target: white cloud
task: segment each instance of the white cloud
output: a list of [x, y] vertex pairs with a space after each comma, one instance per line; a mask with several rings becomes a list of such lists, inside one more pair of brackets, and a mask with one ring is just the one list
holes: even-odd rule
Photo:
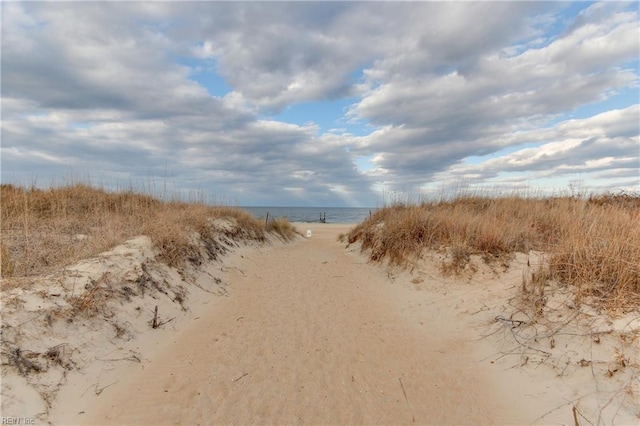
[[640, 166], [640, 139], [638, 130], [640, 113], [640, 105], [635, 105], [626, 109], [609, 111], [587, 119], [560, 122], [552, 128], [530, 131], [528, 135], [529, 140], [538, 142], [536, 148], [525, 148], [487, 160], [478, 165], [456, 164], [440, 174], [454, 180], [463, 176], [474, 175], [486, 184], [501, 173], [516, 172], [523, 173], [530, 178], [538, 173], [548, 176], [572, 174], [581, 174], [586, 177], [590, 172], [605, 170], [618, 170], [618, 176], [636, 177], [636, 183]]
[[[567, 115], [586, 104], [594, 107], [638, 87], [638, 11], [622, 3], [593, 4], [577, 16], [565, 16], [565, 4], [546, 2], [452, 3], [293, 2], [135, 2], [27, 3], [2, 3], [2, 177], [29, 179], [35, 172], [54, 177], [71, 169], [119, 177], [173, 176], [177, 185], [241, 193], [245, 203], [377, 203], [376, 188], [390, 189], [467, 177], [489, 182], [521, 181], [523, 173], [533, 177], [583, 173], [612, 186], [630, 181], [629, 170], [638, 165], [638, 106], [620, 108], [582, 119], [568, 120]], [[294, 124], [277, 121], [272, 115], [300, 102], [347, 98], [356, 98], [344, 121], [371, 131], [359, 137], [337, 128], [323, 134], [311, 115]], [[206, 86], [206, 72], [214, 68], [232, 89], [222, 97], [212, 96]], [[478, 165], [465, 161], [470, 157], [483, 159]], [[197, 82], [194, 69], [205, 77]]]
[[[484, 156], [526, 142], [538, 141], [547, 131], [543, 127], [562, 114], [586, 104], [602, 102], [620, 90], [637, 87], [637, 70], [624, 69], [619, 66], [638, 57], [639, 47], [637, 13], [621, 11], [600, 18], [595, 22], [590, 21], [587, 14], [578, 27], [543, 46], [525, 50], [518, 54], [506, 56], [499, 51], [488, 51], [476, 57], [475, 65], [461, 73], [455, 70], [440, 74], [422, 72], [415, 76], [411, 66], [405, 75], [399, 75], [403, 68], [387, 62], [377, 62], [373, 68], [394, 68], [394, 77], [372, 86], [350, 113], [354, 117], [367, 119], [381, 127], [380, 131], [372, 132], [360, 152], [382, 152], [375, 160], [380, 167], [396, 176], [399, 182], [427, 182], [438, 172], [438, 177], [469, 156]], [[638, 117], [637, 108], [600, 115], [596, 120], [610, 122], [625, 136], [638, 135]], [[496, 171], [511, 165], [510, 161], [536, 163], [553, 154], [546, 152], [555, 146], [550, 144], [543, 147], [522, 151], [506, 160], [502, 158], [486, 162], [486, 168]], [[603, 129], [569, 121], [558, 128], [577, 126], [574, 137], [586, 139], [613, 129]], [[374, 69], [365, 74], [378, 78], [390, 73]], [[558, 144], [566, 148], [569, 138]]]

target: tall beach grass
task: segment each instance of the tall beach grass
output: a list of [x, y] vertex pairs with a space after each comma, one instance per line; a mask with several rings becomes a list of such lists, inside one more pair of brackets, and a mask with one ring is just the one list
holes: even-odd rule
[[[257, 220], [248, 212], [232, 207], [207, 205], [200, 199], [164, 201], [152, 196], [132, 190], [110, 191], [84, 183], [75, 183], [48, 189], [28, 188], [6, 184], [0, 185], [1, 229], [1, 277], [27, 277], [47, 272], [65, 265], [97, 254], [138, 235], [148, 235], [164, 260], [172, 266], [178, 266], [190, 258], [196, 250], [193, 234], [198, 232], [205, 241], [221, 234], [228, 239], [261, 241], [265, 239], [265, 232], [274, 232], [285, 240], [295, 236], [295, 228], [283, 220], [267, 224]], [[221, 227], [212, 226], [216, 219], [223, 219], [234, 226]]]
[[553, 197], [549, 198], [462, 196], [451, 200], [413, 204], [398, 203], [381, 209], [364, 222], [355, 227], [347, 236], [349, 243], [360, 242], [373, 261], [387, 259], [390, 263], [401, 265], [419, 256], [426, 249], [447, 250], [452, 254], [453, 262], [466, 262], [471, 254], [479, 254], [488, 262], [497, 259], [506, 259], [514, 253], [532, 250], [545, 252], [548, 260], [547, 276], [574, 288], [578, 302], [587, 297], [605, 306], [640, 306], [640, 195], [623, 193], [581, 197]]

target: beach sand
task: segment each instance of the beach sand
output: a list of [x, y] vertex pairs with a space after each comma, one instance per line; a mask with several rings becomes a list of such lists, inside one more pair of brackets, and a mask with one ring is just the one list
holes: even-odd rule
[[[513, 331], [495, 318], [514, 318], [512, 302], [523, 270], [516, 266], [503, 273], [481, 268], [472, 277], [444, 278], [431, 263], [409, 272], [369, 263], [356, 247], [337, 242], [337, 235], [348, 232], [350, 225], [318, 224], [296, 224], [303, 234], [311, 230], [311, 236], [286, 244], [276, 242], [267, 246], [238, 248], [223, 261], [227, 297], [205, 293], [190, 298], [188, 319], [139, 336], [127, 343], [142, 357], [141, 362], [115, 363], [68, 377], [68, 384], [59, 391], [48, 417], [54, 424], [484, 424], [573, 424], [584, 416], [594, 423], [632, 424], [638, 420], [636, 383], [638, 367], [608, 378], [591, 363], [580, 367], [581, 351], [591, 351], [592, 360], [609, 354], [597, 354], [591, 339], [555, 336], [554, 358], [513, 342]], [[626, 346], [612, 341], [617, 350], [637, 351], [637, 340]], [[636, 391], [635, 397], [612, 399], [610, 394]], [[603, 333], [603, 340], [614, 333]], [[555, 352], [562, 345], [569, 349]]]

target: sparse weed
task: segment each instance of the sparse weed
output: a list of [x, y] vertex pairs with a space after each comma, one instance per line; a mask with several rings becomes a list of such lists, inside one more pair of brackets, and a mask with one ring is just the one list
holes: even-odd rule
[[300, 231], [294, 226], [285, 218], [275, 218], [268, 221], [266, 228], [266, 232], [274, 232], [281, 237], [284, 241], [288, 241], [294, 239], [297, 235], [301, 235]]
[[533, 271], [529, 274], [523, 275], [522, 288], [522, 294], [525, 304], [529, 306], [532, 313], [537, 317], [542, 316], [544, 308], [547, 302], [547, 299], [545, 295], [545, 290], [551, 275], [544, 264], [540, 264], [535, 271]]

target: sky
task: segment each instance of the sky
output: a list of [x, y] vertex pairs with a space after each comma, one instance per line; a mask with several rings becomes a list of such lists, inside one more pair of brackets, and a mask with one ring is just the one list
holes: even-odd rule
[[598, 2], [88, 2], [1, 2], [1, 182], [45, 187], [80, 180], [112, 188], [135, 187], [152, 191], [169, 188], [174, 194], [205, 193], [228, 204], [252, 206], [323, 206], [374, 207], [391, 202], [428, 198], [459, 190], [492, 194], [564, 194], [640, 190], [640, 69], [639, 2]]

